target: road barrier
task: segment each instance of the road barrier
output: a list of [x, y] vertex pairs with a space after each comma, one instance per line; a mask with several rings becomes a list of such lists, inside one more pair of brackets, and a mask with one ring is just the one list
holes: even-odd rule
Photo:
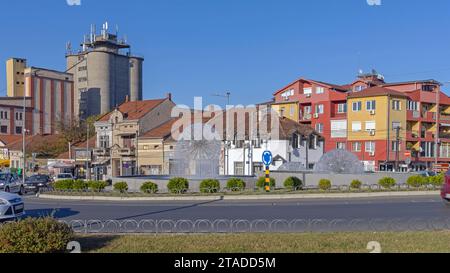
[[290, 233], [323, 232], [338, 232], [353, 231], [369, 232], [432, 231], [450, 231], [450, 218], [433, 218], [429, 219], [421, 218], [400, 218], [385, 220], [387, 219], [378, 219], [275, 219], [271, 220], [263, 219], [248, 220], [244, 219], [222, 219], [210, 220], [206, 219], [190, 220], [183, 219], [177, 220], [162, 219], [158, 220], [149, 219], [143, 220], [69, 220], [71, 221], [61, 220], [60, 222], [65, 223], [71, 227], [76, 233], [93, 234], [178, 234], [241, 233]]

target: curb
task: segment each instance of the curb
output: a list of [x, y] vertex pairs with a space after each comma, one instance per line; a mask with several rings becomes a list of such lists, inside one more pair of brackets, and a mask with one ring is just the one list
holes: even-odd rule
[[401, 197], [424, 196], [440, 196], [440, 191], [418, 191], [416, 192], [388, 192], [366, 193], [341, 193], [319, 194], [295, 194], [273, 195], [257, 195], [253, 196], [249, 195], [243, 196], [202, 196], [194, 197], [196, 196], [176, 197], [178, 196], [170, 197], [117, 197], [95, 196], [68, 196], [48, 195], [42, 194], [38, 197], [41, 199], [60, 200], [93, 201], [151, 201], [218, 201], [223, 200], [228, 201], [251, 200], [279, 200], [302, 199], [347, 199], [368, 198], [391, 197]]

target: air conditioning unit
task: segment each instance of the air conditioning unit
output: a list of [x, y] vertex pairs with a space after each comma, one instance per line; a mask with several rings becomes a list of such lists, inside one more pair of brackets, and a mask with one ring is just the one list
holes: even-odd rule
[[315, 113], [314, 116], [315, 119], [318, 119], [319, 118], [319, 114], [317, 113]]
[[306, 98], [311, 98], [311, 94], [309, 92], [307, 95], [306, 93]]
[[370, 113], [370, 115], [375, 115], [376, 113], [376, 111], [375, 110], [371, 110]]
[[376, 135], [376, 131], [374, 130], [370, 130], [369, 132], [370, 136], [375, 136]]
[[371, 152], [370, 151], [369, 156], [374, 157], [375, 156], [375, 152]]

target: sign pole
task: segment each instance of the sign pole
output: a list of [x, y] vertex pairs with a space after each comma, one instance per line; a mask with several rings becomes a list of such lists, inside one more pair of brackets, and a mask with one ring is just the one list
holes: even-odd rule
[[268, 194], [271, 190], [270, 181], [270, 165], [272, 164], [273, 160], [273, 156], [271, 152], [269, 151], [265, 151], [263, 154], [262, 160], [266, 168], [265, 169], [265, 190]]
[[268, 194], [271, 190], [270, 183], [270, 166], [266, 166], [266, 170], [265, 175], [266, 173], [265, 184], [265, 190]]

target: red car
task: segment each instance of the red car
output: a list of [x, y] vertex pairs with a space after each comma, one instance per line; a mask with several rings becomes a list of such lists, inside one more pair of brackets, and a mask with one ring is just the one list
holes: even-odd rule
[[445, 175], [445, 179], [444, 184], [441, 191], [441, 196], [449, 205], [450, 203], [450, 171], [448, 171]]

